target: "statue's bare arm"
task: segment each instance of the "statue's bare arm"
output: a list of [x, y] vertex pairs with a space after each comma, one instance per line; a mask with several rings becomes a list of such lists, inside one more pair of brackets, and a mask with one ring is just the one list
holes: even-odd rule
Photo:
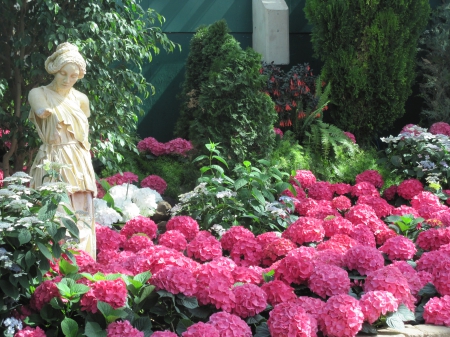
[[52, 110], [49, 106], [48, 102], [46, 101], [45, 97], [41, 88], [35, 88], [30, 91], [30, 92], [28, 96], [28, 100], [31, 106], [31, 108], [34, 112], [39, 118], [46, 118], [52, 114]]
[[80, 106], [81, 110], [85, 113], [86, 117], [90, 117], [90, 105], [88, 97], [84, 94], [78, 91], [74, 91], [76, 92], [76, 95], [80, 103]]

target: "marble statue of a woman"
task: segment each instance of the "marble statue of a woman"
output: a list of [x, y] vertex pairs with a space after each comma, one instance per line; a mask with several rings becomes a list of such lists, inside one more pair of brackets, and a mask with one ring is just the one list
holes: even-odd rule
[[86, 95], [73, 88], [78, 79], [83, 78], [86, 72], [86, 63], [75, 45], [66, 42], [59, 45], [54, 53], [45, 61], [45, 68], [48, 73], [54, 75], [53, 81], [46, 86], [38, 87], [31, 90], [28, 98], [31, 108], [29, 117], [36, 127], [39, 136], [43, 143], [40, 147], [29, 174], [33, 177], [31, 187], [35, 189], [47, 181], [42, 177], [47, 173], [41, 168], [44, 160], [65, 164], [60, 173], [63, 181], [69, 185], [69, 193], [74, 210], [89, 215], [84, 218], [84, 224], [79, 221], [78, 225], [80, 232], [80, 248], [86, 251], [95, 259], [96, 250], [95, 227], [93, 200], [97, 193], [94, 170], [92, 165], [88, 135], [89, 130], [88, 119], [90, 115], [89, 101]]

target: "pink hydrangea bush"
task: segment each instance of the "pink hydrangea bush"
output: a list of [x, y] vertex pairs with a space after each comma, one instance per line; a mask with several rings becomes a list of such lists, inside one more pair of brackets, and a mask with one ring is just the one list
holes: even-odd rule
[[98, 301], [106, 302], [110, 305], [115, 309], [121, 308], [125, 306], [126, 304], [128, 292], [126, 286], [126, 284], [122, 278], [119, 278], [115, 280], [103, 280], [95, 282], [91, 285], [91, 289], [87, 293], [83, 295], [80, 301], [81, 306], [81, 310], [93, 313], [96, 313], [98, 310], [97, 305]]
[[156, 175], [149, 175], [141, 181], [141, 187], [143, 188], [147, 187], [152, 189], [156, 191], [160, 194], [163, 195], [167, 187], [167, 184], [164, 179]]
[[138, 216], [128, 221], [127, 221], [120, 231], [120, 234], [128, 238], [129, 238], [135, 234], [143, 234], [147, 235], [151, 239], [156, 238], [157, 226], [154, 221], [149, 218], [141, 216]]
[[173, 294], [181, 293], [187, 296], [194, 296], [197, 291], [197, 284], [196, 279], [192, 272], [188, 268], [168, 265], [163, 268], [153, 275], [151, 279], [151, 283], [156, 286], [157, 289], [162, 289], [169, 292]]
[[262, 285], [261, 288], [266, 294], [267, 298], [267, 302], [271, 305], [274, 306], [280, 303], [287, 302], [295, 299], [298, 297], [294, 293], [294, 288], [293, 288], [284, 282], [279, 280], [273, 280]]
[[193, 149], [191, 142], [181, 138], [177, 138], [170, 141], [166, 143], [162, 143], [158, 141], [152, 137], [148, 137], [138, 142], [137, 147], [140, 152], [147, 152], [152, 154], [156, 156], [176, 154], [182, 156], [186, 156], [189, 151]]
[[432, 298], [425, 304], [424, 309], [423, 317], [427, 324], [431, 324], [449, 326], [450, 328], [450, 295], [445, 295], [440, 298], [436, 297]]
[[375, 187], [380, 188], [384, 185], [384, 181], [383, 178], [380, 173], [376, 170], [367, 170], [357, 175], [355, 179], [356, 183], [364, 182], [368, 182], [375, 186]]

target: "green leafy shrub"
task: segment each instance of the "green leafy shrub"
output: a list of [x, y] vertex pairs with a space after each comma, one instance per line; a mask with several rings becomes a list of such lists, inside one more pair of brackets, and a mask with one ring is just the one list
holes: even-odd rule
[[[182, 98], [189, 109], [182, 110], [178, 126], [187, 123], [188, 131], [188, 138], [198, 149], [211, 140], [221, 143], [223, 149], [223, 155], [232, 163], [241, 162], [245, 159], [254, 160], [267, 157], [273, 149], [275, 136], [273, 130], [273, 126], [277, 118], [273, 103], [268, 95], [262, 92], [265, 85], [265, 77], [260, 75], [261, 56], [250, 48], [244, 51], [239, 44], [228, 32], [227, 24], [223, 21], [219, 21], [206, 28], [199, 30], [195, 35], [194, 40], [201, 40], [202, 51], [195, 50], [189, 55], [186, 67], [190, 69], [197, 67], [198, 74], [196, 83], [197, 88], [183, 90]], [[207, 59], [204, 54], [209, 52], [212, 46], [218, 50]], [[205, 68], [200, 68], [201, 60], [205, 60]], [[218, 44], [216, 37], [224, 43]], [[180, 132], [177, 136], [186, 136]], [[187, 73], [186, 81], [190, 81]]]
[[272, 165], [276, 167], [281, 171], [287, 172], [291, 172], [294, 170], [305, 169], [309, 169], [310, 159], [307, 154], [304, 148], [299, 144], [297, 139], [292, 131], [288, 131], [284, 133], [283, 138], [276, 141], [276, 144], [271, 156], [271, 161]]
[[405, 113], [405, 102], [412, 92], [411, 88], [415, 77], [415, 60], [419, 35], [426, 26], [430, 9], [429, 0], [418, 0], [392, 1], [388, 0], [370, 1], [360, 0], [356, 1], [346, 0], [327, 1], [319, 0], [307, 0], [305, 8], [306, 17], [312, 26], [312, 42], [315, 53], [324, 63], [322, 70], [324, 80], [332, 83], [330, 112], [333, 124], [342, 129], [353, 133], [360, 144], [368, 142], [382, 131], [392, 127], [394, 121]]
[[450, 4], [444, 4], [433, 10], [428, 28], [422, 35], [420, 39], [420, 49], [423, 55], [418, 63], [423, 80], [420, 84], [420, 92], [425, 101], [426, 108], [421, 113], [427, 120], [431, 124], [435, 122], [445, 122], [450, 123], [450, 48], [448, 43], [450, 36]]
[[201, 167], [202, 176], [198, 180], [198, 184], [194, 190], [179, 196], [180, 202], [172, 208], [171, 213], [178, 215], [188, 215], [198, 220], [202, 229], [219, 228], [227, 229], [234, 225], [244, 225], [257, 235], [269, 231], [282, 231], [291, 223], [295, 221], [295, 216], [290, 215], [289, 208], [294, 207], [290, 202], [280, 203], [277, 198], [283, 190], [289, 189], [293, 191], [293, 187], [285, 181], [290, 177], [288, 173], [282, 172], [265, 160], [259, 160], [254, 167], [248, 160], [236, 165], [233, 170], [232, 174], [235, 178], [225, 175], [225, 171], [219, 164], [228, 166], [225, 160], [221, 157], [218, 144], [210, 143], [205, 146], [210, 152], [209, 156], [203, 155], [197, 157], [194, 161], [208, 161], [207, 165]]
[[45, 186], [38, 191], [32, 190], [25, 185], [32, 179], [21, 171], [4, 180], [6, 187], [0, 190], [0, 287], [1, 291], [0, 300], [0, 321], [11, 316], [11, 311], [30, 298], [32, 290], [43, 281], [45, 275], [50, 269], [49, 260], [59, 259], [63, 253], [73, 258], [66, 246], [59, 243], [63, 240], [77, 239], [79, 233], [74, 215], [63, 215], [57, 214], [58, 206], [66, 208], [71, 202], [65, 190], [64, 184], [56, 183]]

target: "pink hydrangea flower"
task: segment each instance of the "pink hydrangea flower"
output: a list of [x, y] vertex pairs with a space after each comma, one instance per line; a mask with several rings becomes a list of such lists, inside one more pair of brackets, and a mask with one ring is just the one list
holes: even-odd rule
[[186, 331], [181, 334], [182, 337], [220, 337], [219, 331], [213, 326], [213, 325], [201, 322], [198, 322], [188, 327]]
[[158, 156], [162, 155], [166, 153], [166, 149], [163, 143], [158, 142], [155, 138], [151, 137], [148, 137], [138, 142], [137, 147], [140, 152], [149, 152], [156, 156]]
[[332, 185], [332, 188], [336, 194], [340, 195], [349, 194], [351, 191], [352, 187], [350, 184], [342, 183], [336, 183]]
[[109, 324], [107, 328], [106, 329], [107, 333], [107, 337], [120, 337], [127, 336], [140, 337], [144, 337], [144, 333], [138, 330], [131, 325], [130, 322], [126, 320], [127, 321], [117, 321]]
[[105, 226], [96, 225], [96, 239], [97, 249], [101, 251], [106, 250], [115, 251], [122, 247], [127, 239], [127, 238], [116, 231], [109, 228]]
[[209, 319], [208, 323], [212, 325], [219, 331], [220, 337], [252, 337], [252, 333], [250, 328], [245, 321], [236, 315], [225, 312], [218, 312], [211, 315]]
[[33, 328], [29, 326], [26, 326], [25, 328], [21, 330], [14, 334], [14, 337], [46, 337], [46, 335], [44, 331], [39, 327]]
[[450, 295], [450, 282], [449, 284], [450, 276], [450, 259], [445, 259], [440, 261], [435, 261], [435, 267], [432, 272], [433, 278], [433, 283], [437, 290], [440, 295]]
[[355, 144], [356, 144], [356, 139], [354, 135], [352, 133], [348, 132], [344, 132], [345, 135]]
[[155, 337], [177, 337], [179, 336], [175, 333], [167, 330], [163, 331], [156, 331], [150, 336]]
[[319, 320], [323, 310], [326, 302], [318, 298], [314, 298], [306, 296], [300, 296], [295, 300], [295, 304], [300, 305], [306, 312], [307, 313], [313, 317], [318, 321]]
[[323, 181], [319, 182], [316, 182], [310, 185], [308, 189], [308, 197], [317, 200], [332, 200], [333, 196], [333, 191], [332, 186], [329, 182]]
[[394, 200], [395, 197], [397, 193], [397, 185], [393, 185], [384, 190], [383, 195], [384, 198], [389, 201]]
[[400, 132], [400, 134], [403, 133], [409, 133], [415, 135], [419, 135], [421, 132], [418, 130], [417, 129], [418, 126], [414, 124], [408, 124], [404, 126]]
[[439, 325], [450, 326], [450, 295], [445, 295], [440, 298], [436, 297], [432, 298], [425, 304], [424, 309], [423, 317], [428, 325], [429, 324]]
[[278, 304], [270, 311], [269, 316], [270, 316], [267, 322], [270, 333], [272, 337], [282, 337], [286, 336], [299, 337], [315, 337], [317, 332], [317, 321], [310, 315], [299, 305], [294, 301], [292, 302], [286, 302]]
[[312, 204], [306, 212], [305, 216], [318, 219], [323, 220], [326, 218], [333, 217], [331, 216], [339, 217], [341, 216], [338, 211], [334, 208], [330, 200], [318, 200], [316, 204]]
[[206, 237], [201, 235], [197, 235], [187, 246], [187, 254], [188, 256], [197, 260], [205, 262], [205, 261], [209, 261], [217, 257], [222, 256], [222, 247], [220, 242], [216, 238], [212, 236]]
[[104, 280], [98, 281], [93, 283], [90, 290], [85, 294], [83, 296], [80, 301], [81, 306], [81, 310], [90, 312], [95, 314], [98, 310], [97, 305], [98, 301], [106, 302], [110, 305], [115, 309], [117, 309], [125, 306], [126, 304], [128, 292], [125, 283], [122, 278], [119, 278], [115, 280]]
[[450, 126], [448, 123], [442, 122], [437, 122], [433, 124], [432, 124], [430, 128], [429, 127], [429, 132], [435, 135], [440, 134], [448, 136], [450, 136]]
[[350, 221], [339, 216], [340, 217], [334, 217], [330, 219], [326, 219], [322, 224], [325, 231], [325, 236], [327, 237], [331, 237], [336, 234], [343, 234], [348, 235], [353, 231], [354, 227], [353, 223]]
[[329, 249], [334, 250], [338, 252], [344, 253], [349, 249], [354, 246], [358, 245], [359, 243], [355, 240], [346, 235], [342, 234], [335, 234], [328, 240], [321, 243], [316, 247], [318, 251], [327, 250]]
[[392, 211], [392, 215], [396, 215], [401, 216], [411, 214], [416, 218], [420, 216], [417, 210], [409, 206], [405, 205], [402, 205], [398, 207], [393, 209]]
[[361, 328], [364, 321], [364, 315], [359, 304], [359, 301], [352, 297], [346, 294], [339, 294], [341, 295], [332, 296], [325, 305], [321, 316], [319, 320], [319, 325], [324, 334], [330, 337], [354, 337]]
[[375, 237], [373, 233], [370, 229], [370, 228], [363, 224], [361, 224], [354, 227], [353, 231], [348, 235], [362, 245], [368, 246], [371, 247], [376, 247], [376, 242]]
[[422, 287], [420, 288], [423, 288], [426, 284], [431, 283], [432, 283], [433, 279], [433, 275], [431, 273], [424, 271], [418, 271], [417, 274], [421, 282]]
[[152, 240], [147, 236], [145, 235], [141, 235], [137, 234], [139, 235], [134, 235], [125, 242], [124, 246], [124, 250], [128, 250], [136, 253], [143, 249], [145, 249], [153, 245], [153, 244]]
[[187, 246], [187, 242], [185, 236], [178, 230], [168, 230], [160, 236], [158, 240], [159, 244], [178, 251], [183, 251], [185, 250]]
[[337, 266], [328, 264], [322, 264], [318, 263], [315, 267], [308, 281], [309, 288], [315, 293], [323, 298], [324, 298], [340, 294], [347, 294], [350, 289], [350, 280], [347, 272], [343, 269]]
[[366, 181], [362, 181], [364, 182], [357, 183], [352, 187], [351, 194], [354, 197], [359, 197], [363, 195], [375, 196], [379, 196], [380, 195], [378, 190], [377, 189], [373, 184]]
[[438, 196], [430, 192], [426, 191], [420, 192], [411, 199], [411, 206], [417, 210], [420, 216], [426, 219], [431, 218], [433, 213], [443, 210], [447, 209], [447, 207], [441, 204]]
[[165, 290], [173, 294], [181, 293], [187, 296], [194, 296], [197, 290], [197, 286], [196, 279], [193, 274], [189, 269], [181, 267], [175, 266], [166, 266], [151, 277], [150, 282], [157, 287], [156, 288]]
[[267, 297], [267, 301], [270, 305], [274, 306], [280, 303], [294, 300], [298, 297], [294, 293], [294, 289], [290, 286], [284, 282], [280, 280], [275, 280], [262, 284], [261, 289], [265, 292]]
[[363, 195], [358, 198], [357, 203], [358, 204], [365, 204], [371, 206], [374, 210], [376, 214], [379, 218], [383, 218], [390, 215], [392, 212], [393, 208], [394, 207], [389, 204], [388, 204], [386, 200], [380, 197], [369, 196], [367, 195]]
[[40, 311], [45, 304], [49, 303], [52, 298], [56, 297], [60, 297], [60, 294], [58, 288], [55, 283], [51, 280], [47, 280], [40, 284], [35, 290], [31, 297], [30, 303], [30, 307], [35, 310]]
[[385, 253], [391, 261], [396, 260], [408, 260], [412, 259], [417, 251], [414, 242], [410, 239], [401, 235], [398, 235], [387, 240], [379, 249], [380, 251]]
[[232, 290], [235, 297], [235, 306], [232, 312], [242, 318], [253, 316], [263, 311], [267, 306], [267, 297], [265, 292], [261, 288], [256, 285], [252, 284], [244, 284], [240, 286], [235, 286]]
[[390, 292], [386, 291], [369, 291], [361, 296], [359, 303], [360, 305], [366, 321], [371, 324], [375, 322], [381, 315], [385, 315], [389, 312], [393, 312], [397, 311], [398, 306], [398, 302], [396, 298]]
[[263, 264], [268, 266], [274, 263], [275, 261], [280, 259], [286, 255], [290, 251], [298, 247], [290, 240], [285, 238], [279, 238], [277, 237], [274, 241], [270, 242], [262, 251], [262, 260]]
[[358, 245], [349, 249], [345, 254], [343, 260], [345, 266], [350, 270], [356, 270], [362, 275], [366, 275], [371, 272], [379, 269], [384, 266], [384, 259], [382, 255], [375, 247], [371, 247], [362, 245]]
[[168, 221], [166, 225], [166, 230], [179, 230], [185, 237], [188, 242], [195, 238], [199, 231], [199, 226], [196, 220], [191, 217], [187, 216], [175, 216]]
[[239, 241], [244, 241], [255, 238], [254, 234], [249, 230], [245, 228], [242, 226], [233, 226], [225, 232], [222, 236], [220, 240], [223, 249], [228, 251], [232, 251], [231, 250], [235, 244]]
[[431, 228], [427, 230], [420, 233], [417, 238], [416, 243], [419, 247], [426, 251], [438, 250], [441, 246], [450, 243], [450, 227], [445, 229], [443, 228]]
[[363, 204], [353, 206], [345, 215], [345, 218], [352, 222], [355, 226], [361, 224], [368, 224], [369, 222], [370, 221], [375, 219], [378, 220], [378, 218], [374, 210], [371, 206]]
[[254, 269], [248, 268], [249, 267], [236, 266], [232, 271], [233, 278], [235, 283], [238, 282], [255, 284], [259, 284], [263, 281], [262, 276], [262, 271], [258, 271]]
[[279, 262], [275, 269], [275, 279], [282, 280], [289, 284], [294, 283], [301, 284], [307, 280], [311, 275], [314, 269], [314, 265], [315, 249], [310, 247], [301, 247], [291, 251], [281, 260]]
[[391, 292], [398, 301], [399, 304], [404, 303], [410, 310], [414, 311], [414, 304], [415, 300], [411, 293], [408, 283], [406, 279], [398, 268], [393, 265], [388, 265], [372, 272], [369, 272], [365, 281], [363, 289], [366, 293], [370, 291], [381, 290]]
[[120, 231], [120, 234], [125, 236], [125, 237], [129, 238], [136, 234], [142, 233], [146, 235], [151, 239], [156, 238], [157, 226], [154, 221], [149, 218], [141, 216], [138, 216], [128, 221], [127, 221]]
[[281, 129], [274, 127], [273, 129], [275, 133], [275, 134], [280, 136], [280, 138], [283, 138], [283, 133]]
[[421, 290], [426, 283], [424, 284], [418, 275], [415, 269], [411, 266], [405, 261], [394, 261], [392, 264], [398, 268], [400, 270], [407, 280], [412, 294], [413, 296], [417, 296], [419, 291]]
[[344, 267], [343, 258], [343, 254], [342, 252], [330, 249], [327, 249], [323, 250], [317, 251], [315, 258], [315, 262], [318, 263], [331, 264], [342, 268]]
[[141, 187], [143, 188], [147, 187], [156, 191], [160, 194], [163, 195], [167, 187], [167, 184], [164, 179], [156, 175], [149, 175], [141, 181]]
[[323, 240], [325, 233], [323, 226], [323, 221], [321, 220], [309, 217], [301, 217], [292, 224], [282, 233], [282, 237], [286, 238], [297, 244], [302, 245], [303, 243], [314, 242], [320, 242]]
[[433, 250], [433, 251], [423, 253], [420, 258], [416, 261], [416, 267], [417, 271], [424, 271], [432, 274], [436, 263], [436, 261], [450, 260], [450, 254], [448, 253], [437, 250]]
[[380, 188], [384, 185], [384, 181], [380, 173], [376, 170], [367, 170], [357, 175], [355, 179], [356, 183], [364, 182], [368, 182], [375, 186], [375, 187]]
[[168, 154], [176, 154], [184, 156], [186, 156], [189, 151], [193, 149], [192, 143], [189, 141], [181, 138], [177, 138], [175, 139], [168, 141], [170, 142], [165, 143], [165, 153]]
[[403, 198], [409, 200], [410, 200], [419, 193], [423, 191], [423, 185], [419, 180], [412, 178], [411, 179], [403, 180], [405, 181], [401, 182], [397, 188], [397, 194]]
[[300, 202], [295, 203], [295, 212], [300, 215], [305, 216], [310, 209], [313, 209], [318, 207], [318, 201], [308, 198]]
[[237, 241], [231, 249], [230, 253], [230, 257], [237, 265], [242, 266], [247, 266], [259, 265], [262, 259], [263, 253], [261, 246], [254, 237], [253, 238], [249, 238], [245, 240], [241, 240]]
[[341, 211], [345, 211], [350, 209], [352, 205], [351, 202], [351, 200], [345, 196], [341, 195], [341, 196], [333, 198], [332, 201], [332, 206], [338, 210]]
[[294, 181], [296, 180], [298, 181], [303, 189], [307, 189], [313, 184], [316, 182], [316, 178], [312, 172], [308, 170], [297, 170], [295, 176], [291, 178], [291, 183], [294, 185], [298, 184]]
[[277, 240], [281, 237], [281, 233], [277, 232], [266, 232], [256, 236], [257, 243], [258, 242], [261, 246], [263, 250], [264, 250], [266, 246], [272, 242]]

